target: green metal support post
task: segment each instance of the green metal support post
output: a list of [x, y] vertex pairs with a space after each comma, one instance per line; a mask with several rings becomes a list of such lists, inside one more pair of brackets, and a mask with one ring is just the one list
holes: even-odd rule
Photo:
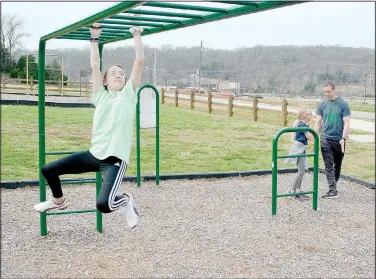
[[156, 185], [159, 185], [159, 166], [160, 148], [159, 125], [159, 95], [158, 91], [153, 85], [149, 84], [144, 84], [146, 85], [141, 86], [138, 91], [137, 94], [138, 102], [137, 100], [136, 113], [136, 143], [137, 165], [137, 186], [138, 188], [141, 184], [141, 168], [140, 155], [141, 151], [140, 142], [140, 95], [141, 91], [145, 88], [149, 88], [153, 89], [156, 95]]
[[[273, 140], [272, 147], [272, 215], [276, 215], [277, 207], [277, 197], [292, 196], [297, 195], [293, 193], [283, 194], [277, 194], [277, 176], [278, 166], [277, 159], [285, 158], [308, 157], [314, 157], [314, 162], [313, 185], [313, 190], [311, 191], [302, 192], [302, 194], [313, 194], [312, 204], [313, 210], [317, 211], [318, 181], [318, 169], [319, 143], [319, 139], [317, 133], [313, 129], [306, 127], [298, 127], [294, 128], [285, 128], [280, 130], [276, 135]], [[281, 135], [290, 132], [310, 132], [314, 137], [314, 154], [286, 155], [278, 156], [278, 140]]]
[[[97, 208], [96, 211], [96, 223], [97, 231], [99, 232], [103, 232], [102, 214]], [[98, 198], [99, 193], [101, 188], [102, 181], [102, 177], [101, 172], [97, 172], [96, 175], [96, 197]]]
[[[38, 57], [39, 60], [38, 65], [38, 78], [39, 88], [38, 103], [39, 115], [38, 119], [39, 123], [39, 175], [40, 197], [40, 202], [46, 201], [46, 182], [41, 170], [46, 162], [46, 155], [55, 155], [72, 154], [79, 151], [45, 152], [45, 48], [46, 42], [42, 40], [40, 42]], [[96, 209], [86, 209], [82, 210], [63, 211], [53, 212], [48, 212], [40, 213], [40, 234], [43, 236], [47, 235], [47, 215], [53, 215], [70, 214], [96, 212], [96, 225], [98, 232], [103, 232], [102, 217], [102, 213]], [[100, 172], [96, 172], [96, 197], [98, 197], [102, 182], [102, 176]], [[61, 184], [74, 184], [93, 183], [90, 179], [83, 179], [79, 180], [75, 180], [67, 182], [61, 182]], [[102, 60], [103, 44], [99, 45], [100, 59], [100, 68], [102, 71]]]
[[[40, 198], [40, 202], [46, 201], [46, 182], [41, 170], [45, 163], [45, 100], [45, 56], [46, 42], [41, 39], [39, 43], [38, 58], [38, 112], [39, 146], [39, 176]], [[40, 234], [43, 236], [47, 235], [47, 215], [44, 211], [44, 213], [40, 213]]]
[[[96, 221], [97, 231], [99, 232], [103, 232], [103, 225], [102, 218], [102, 214], [97, 208], [96, 211]], [[96, 197], [98, 197], [101, 188], [102, 182], [102, 177], [101, 172], [97, 172], [96, 175]], [[99, 44], [99, 48], [100, 64], [100, 70], [102, 73], [102, 68], [103, 64], [102, 61], [103, 53], [103, 49], [104, 45], [103, 44]]]

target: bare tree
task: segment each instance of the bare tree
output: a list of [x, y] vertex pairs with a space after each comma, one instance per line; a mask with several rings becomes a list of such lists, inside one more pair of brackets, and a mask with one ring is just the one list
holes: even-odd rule
[[5, 47], [12, 58], [13, 58], [15, 53], [22, 47], [22, 39], [30, 35], [24, 31], [24, 23], [23, 19], [19, 19], [17, 15], [12, 15], [6, 14], [2, 17], [1, 28], [1, 37], [2, 43]]

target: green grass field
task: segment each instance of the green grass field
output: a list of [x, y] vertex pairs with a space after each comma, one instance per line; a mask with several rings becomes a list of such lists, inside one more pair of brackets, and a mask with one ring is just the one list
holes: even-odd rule
[[[272, 138], [282, 128], [280, 124], [261, 122], [253, 122], [251, 116], [237, 116], [235, 111], [234, 117], [230, 118], [222, 114], [214, 113], [210, 115], [206, 112], [173, 107], [169, 105], [161, 105], [161, 121], [160, 126], [161, 142], [160, 174], [181, 173], [194, 173], [240, 171], [271, 169], [272, 148]], [[4, 105], [1, 110], [2, 116], [2, 155], [1, 181], [7, 181], [33, 180], [38, 179], [38, 108], [33, 106], [12, 106]], [[87, 150], [90, 146], [92, 118], [94, 110], [90, 108], [64, 108], [46, 107], [46, 151], [76, 151]], [[373, 143], [359, 143], [348, 141], [346, 154], [343, 165], [343, 173], [374, 182], [375, 178], [375, 148]], [[155, 173], [155, 128], [141, 131], [141, 159], [142, 175]], [[285, 134], [280, 139], [279, 154], [287, 154], [290, 144], [290, 134]], [[135, 148], [133, 148], [129, 168], [126, 175], [136, 175], [136, 170]], [[268, 112], [263, 112], [266, 119], [280, 119], [280, 113]], [[285, 164], [280, 159], [279, 168], [294, 167]], [[93, 174], [83, 174], [78, 177], [94, 177]], [[48, 156], [47, 161], [57, 158], [59, 156]], [[320, 167], [323, 168], [322, 158], [320, 153]], [[68, 175], [63, 178], [76, 177], [72, 175]], [[289, 116], [289, 123], [293, 119]]]
[[351, 110], [353, 111], [357, 111], [368, 112], [375, 113], [375, 105], [373, 104], [364, 104], [360, 102], [352, 101], [350, 101], [349, 104]]

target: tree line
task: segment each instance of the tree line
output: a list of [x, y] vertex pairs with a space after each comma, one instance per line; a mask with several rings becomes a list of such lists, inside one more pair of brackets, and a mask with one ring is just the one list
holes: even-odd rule
[[[302, 92], [312, 93], [318, 90], [323, 81], [329, 79], [334, 81], [338, 84], [360, 86], [373, 86], [375, 73], [375, 54], [374, 49], [319, 45], [315, 46], [295, 46], [291, 45], [279, 46], [262, 46], [246, 47], [230, 50], [204, 48], [201, 54], [201, 69], [200, 65], [200, 57], [201, 47], [176, 47], [166, 44], [157, 49], [157, 65], [156, 69], [157, 85], [163, 85], [188, 86], [197, 81], [197, 72], [200, 67], [200, 79], [221, 82], [226, 81], [239, 82], [242, 90], [258, 92]], [[7, 16], [1, 32], [3, 40], [1, 46], [1, 71], [6, 73], [13, 77], [25, 78], [26, 74], [26, 62], [25, 55], [20, 55], [18, 52], [31, 53], [21, 49], [21, 39], [27, 35], [22, 28], [21, 20], [16, 17]], [[85, 49], [56, 49], [52, 51], [54, 55], [62, 55], [64, 59], [64, 80], [76, 81], [80, 80], [80, 71], [87, 70], [90, 74], [89, 43]], [[104, 68], [120, 62], [129, 72], [134, 60], [134, 51], [132, 46], [114, 47], [105, 45], [103, 56]], [[143, 78], [143, 82], [150, 81], [153, 76], [155, 48], [145, 46], [146, 63]], [[57, 60], [45, 66], [53, 70], [46, 70], [46, 80], [60, 80], [61, 74]], [[37, 80], [38, 74], [34, 56], [29, 56], [30, 76]], [[19, 58], [15, 60], [17, 52]], [[31, 52], [37, 53], [37, 49]]]
[[[16, 15], [4, 14], [2, 17], [2, 23], [0, 27], [0, 33], [1, 37], [0, 44], [0, 73], [5, 74], [11, 78], [27, 79], [27, 71], [28, 69], [29, 79], [38, 80], [38, 69], [35, 56], [31, 55], [23, 54], [29, 52], [23, 48], [22, 39], [30, 35], [24, 31], [24, 21]], [[61, 69], [56, 59], [51, 63], [46, 65], [45, 75], [45, 79], [51, 81], [50, 84], [57, 84], [61, 79]], [[64, 81], [68, 81], [68, 76], [64, 75]], [[28, 61], [28, 68], [27, 65], [27, 59]]]

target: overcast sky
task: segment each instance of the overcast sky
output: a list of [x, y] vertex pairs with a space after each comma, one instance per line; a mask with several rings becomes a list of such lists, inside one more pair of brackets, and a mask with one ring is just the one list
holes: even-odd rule
[[[273, 10], [185, 28], [152, 35], [144, 37], [143, 42], [152, 47], [159, 47], [164, 44], [170, 44], [174, 46], [199, 46], [202, 39], [205, 47], [224, 49], [232, 49], [242, 47], [250, 47], [258, 45], [333, 45], [375, 48], [375, 2], [310, 2]], [[16, 14], [25, 21], [24, 31], [31, 35], [23, 40], [25, 49], [37, 50], [39, 38], [61, 28], [76, 22], [93, 14], [116, 4], [116, 2], [2, 2], [2, 14]], [[72, 40], [59, 40], [55, 39], [47, 42], [47, 49], [64, 48], [81, 48], [86, 46], [90, 43]], [[132, 41], [128, 40], [123, 42], [113, 43], [107, 46], [129, 45]]]

